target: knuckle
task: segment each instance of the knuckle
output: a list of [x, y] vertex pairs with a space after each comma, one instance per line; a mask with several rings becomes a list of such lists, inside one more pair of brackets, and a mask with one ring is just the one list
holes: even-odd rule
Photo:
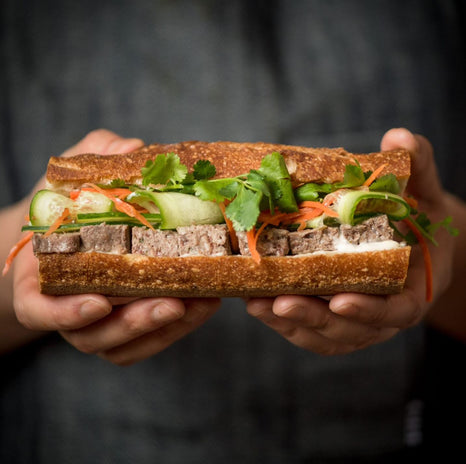
[[15, 299], [14, 304], [15, 314], [18, 321], [21, 325], [27, 329], [31, 330], [35, 329], [34, 325], [28, 316], [27, 313], [24, 303], [20, 302]]
[[66, 308], [59, 305], [53, 305], [50, 310], [50, 317], [52, 326], [60, 330], [71, 330], [77, 327], [81, 321], [81, 317], [79, 309], [79, 306], [73, 305]]
[[378, 305], [378, 307], [372, 311], [369, 311], [366, 317], [366, 321], [369, 325], [376, 326], [377, 326], [383, 323], [387, 316], [388, 310], [388, 306], [386, 302], [386, 299], [382, 304]]
[[79, 351], [86, 354], [96, 354], [98, 351], [98, 347], [95, 341], [83, 336], [78, 332], [68, 331], [70, 332], [62, 332], [62, 336], [73, 346]]
[[94, 141], [98, 141], [107, 136], [109, 132], [105, 129], [101, 128], [97, 128], [89, 132], [84, 138], [85, 142], [93, 143]]
[[131, 337], [135, 337], [139, 335], [144, 332], [144, 327], [148, 325], [152, 327], [152, 325], [148, 317], [143, 317], [139, 314], [131, 311], [128, 311], [122, 314], [122, 324], [126, 333]]
[[110, 362], [110, 363], [120, 367], [124, 367], [134, 365], [138, 360], [125, 356], [125, 352], [117, 350], [118, 351], [109, 351], [98, 353], [98, 356], [106, 361]]
[[128, 358], [120, 354], [104, 353], [100, 353], [99, 356], [115, 366], [124, 367], [133, 365], [136, 361]]
[[333, 314], [328, 310], [324, 311], [321, 311], [315, 323], [313, 325], [312, 323], [312, 328], [319, 331], [324, 331], [330, 326], [333, 316]]

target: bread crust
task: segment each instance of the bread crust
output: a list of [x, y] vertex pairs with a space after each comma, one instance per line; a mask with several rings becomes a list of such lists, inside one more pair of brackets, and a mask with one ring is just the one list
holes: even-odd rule
[[[194, 256], [178, 258], [163, 257], [153, 258], [136, 254], [118, 255], [97, 253], [49, 254], [38, 254], [40, 287], [42, 293], [57, 295], [84, 293], [98, 293], [110, 296], [154, 297], [159, 296], [188, 297], [268, 297], [284, 294], [329, 295], [341, 292], [357, 292], [373, 294], [388, 294], [402, 291], [409, 263], [410, 247], [401, 247], [392, 250], [355, 253], [320, 253], [309, 255], [277, 257], [264, 257], [259, 265], [250, 257], [237, 255], [225, 257]], [[364, 171], [374, 170], [384, 164], [383, 174], [392, 173], [405, 185], [410, 173], [410, 153], [403, 149], [367, 154], [352, 154], [341, 148], [315, 148], [263, 143], [211, 142], [190, 141], [172, 144], [151, 144], [131, 153], [110, 155], [83, 154], [71, 157], [52, 157], [49, 161], [46, 178], [50, 188], [61, 191], [66, 191], [88, 182], [106, 184], [117, 178], [131, 184], [141, 182], [141, 168], [150, 160], [163, 153], [176, 153], [190, 170], [198, 159], [207, 159], [215, 165], [217, 171], [216, 178], [233, 177], [258, 168], [264, 156], [273, 152], [282, 153], [294, 186], [307, 182], [328, 183], [342, 181], [346, 165], [359, 163]]]
[[156, 297], [161, 296], [184, 297], [270, 297], [285, 294], [318, 295], [330, 295], [342, 292], [357, 292], [371, 294], [389, 294], [401, 292], [404, 284], [409, 266], [410, 246], [405, 246], [389, 250], [354, 253], [319, 253], [307, 255], [278, 257], [263, 257], [260, 264], [255, 263], [252, 258], [244, 256], [213, 257], [197, 256], [177, 258], [162, 257], [154, 258], [135, 254], [119, 255], [97, 253], [47, 254], [38, 254], [40, 289], [42, 293], [57, 295], [88, 293], [98, 293], [110, 296]]
[[198, 159], [206, 159], [212, 162], [217, 170], [216, 178], [232, 177], [259, 168], [262, 157], [276, 151], [280, 152], [285, 160], [294, 186], [305, 182], [330, 183], [342, 181], [346, 164], [360, 163], [364, 171], [374, 170], [383, 164], [387, 164], [381, 174], [392, 173], [403, 181], [410, 176], [410, 153], [403, 149], [367, 154], [352, 154], [341, 148], [313, 148], [257, 142], [253, 143], [188, 141], [174, 144], [154, 144], [146, 146], [139, 150], [126, 154], [105, 155], [85, 154], [69, 157], [52, 157], [49, 162], [46, 177], [50, 187], [58, 189], [68, 189], [76, 187], [86, 182], [108, 183], [115, 179], [121, 179], [128, 183], [139, 183], [141, 176], [141, 169], [149, 159], [154, 159], [158, 153], [176, 153], [190, 170]]

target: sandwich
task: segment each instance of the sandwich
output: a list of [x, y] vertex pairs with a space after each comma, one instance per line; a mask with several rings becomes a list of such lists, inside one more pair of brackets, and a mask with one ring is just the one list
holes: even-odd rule
[[[275, 144], [189, 141], [171, 144], [151, 144], [131, 153], [110, 155], [85, 154], [69, 157], [52, 157], [47, 166], [46, 188], [37, 192], [31, 202], [28, 223], [22, 228], [26, 235], [12, 250], [4, 270], [4, 274], [20, 248], [31, 239], [39, 264], [40, 292], [54, 295], [97, 293], [110, 296], [239, 297], [277, 296], [282, 294], [327, 295], [343, 292], [359, 292], [371, 294], [390, 294], [402, 291], [407, 276], [411, 247], [416, 241], [431, 237], [416, 208], [415, 200], [404, 194], [410, 171], [410, 154], [403, 149], [367, 154], [351, 154], [341, 148], [310, 148]], [[400, 222], [407, 224], [411, 232], [401, 232]]]

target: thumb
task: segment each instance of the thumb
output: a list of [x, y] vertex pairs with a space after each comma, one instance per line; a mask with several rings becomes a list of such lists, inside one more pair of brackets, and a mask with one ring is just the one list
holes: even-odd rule
[[433, 147], [426, 137], [415, 134], [404, 128], [396, 128], [388, 131], [382, 138], [381, 145], [381, 150], [390, 150], [398, 148], [403, 148], [409, 151], [411, 155], [411, 173], [407, 189], [408, 193], [412, 194], [418, 201], [432, 205], [438, 203], [442, 197], [442, 188], [435, 163]]
[[[124, 138], [113, 132], [105, 129], [98, 129], [88, 133], [83, 139], [82, 139], [73, 146], [63, 152], [61, 156], [68, 157], [84, 153], [108, 154], [115, 153], [126, 153], [142, 147], [144, 143], [141, 139], [135, 138]], [[45, 177], [43, 176], [37, 182], [28, 199], [29, 202], [34, 192], [45, 187]]]
[[87, 134], [86, 136], [73, 146], [66, 150], [62, 155], [66, 157], [84, 153], [110, 154], [115, 153], [126, 153], [137, 149], [143, 146], [144, 142], [140, 139], [136, 138], [124, 138], [113, 132], [105, 129], [97, 129]]

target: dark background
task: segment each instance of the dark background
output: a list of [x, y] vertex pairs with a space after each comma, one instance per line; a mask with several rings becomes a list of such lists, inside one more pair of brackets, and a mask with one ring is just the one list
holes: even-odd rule
[[[264, 1], [47, 1], [3, 0], [0, 7], [0, 205], [4, 206], [25, 196], [46, 168], [47, 159], [62, 152], [92, 129], [104, 127], [126, 136], [143, 138], [147, 143], [198, 140], [264, 141], [315, 146], [343, 146], [353, 152], [376, 151], [386, 129], [403, 126], [427, 136], [433, 143], [443, 184], [451, 191], [466, 198], [464, 142], [466, 99], [465, 4], [462, 0]], [[143, 413], [147, 392], [137, 376], [192, 383], [189, 367], [212, 365], [201, 373], [210, 385], [203, 401], [193, 394], [187, 398], [208, 408], [230, 401], [224, 417], [234, 417], [228, 427], [251, 434], [245, 442], [225, 434], [220, 439], [237, 444], [238, 457], [244, 449], [275, 463], [270, 447], [307, 457], [315, 446], [322, 455], [369, 454], [377, 449], [390, 458], [393, 451], [388, 433], [399, 421], [396, 408], [379, 418], [363, 406], [371, 398], [369, 410], [375, 412], [378, 394], [395, 397], [402, 390], [412, 408], [413, 449], [417, 448], [420, 427], [428, 453], [439, 445], [444, 453], [462, 444], [460, 424], [464, 417], [464, 344], [421, 326], [382, 346], [336, 360], [326, 360], [292, 349], [249, 320], [243, 323], [233, 302], [227, 302], [222, 314], [197, 334], [159, 358], [123, 372], [76, 353], [54, 337], [2, 359], [0, 454], [6, 462], [60, 462], [70, 462], [85, 455], [86, 443], [69, 444], [60, 437], [77, 430], [82, 436], [99, 436], [101, 454], [108, 446], [119, 449], [109, 430], [126, 427], [123, 413], [141, 399], [139, 422], [154, 425]], [[199, 455], [180, 444], [208, 440], [202, 429], [185, 427], [167, 415], [169, 427], [126, 429], [125, 444], [149, 431], [165, 443], [167, 455], [177, 462], [169, 443], [186, 459]], [[95, 394], [95, 410], [109, 406], [107, 437], [101, 422], [92, 422], [80, 401]], [[291, 384], [307, 375], [320, 381], [319, 393], [324, 402], [314, 404], [304, 390]], [[160, 396], [159, 415], [181, 405], [162, 395], [164, 384], [156, 390]], [[303, 396], [314, 416], [300, 415], [292, 398]], [[390, 429], [375, 426], [365, 442], [353, 439], [365, 435], [364, 424], [380, 424], [388, 420]], [[245, 375], [257, 380], [255, 387], [247, 391]], [[115, 386], [128, 379], [131, 395]], [[216, 362], [207, 343], [214, 345], [220, 361]], [[247, 415], [249, 422], [235, 416], [235, 409]], [[207, 388], [196, 376], [193, 388]], [[199, 416], [191, 421], [197, 424], [204, 411], [193, 407]], [[272, 421], [276, 412], [282, 419], [280, 427]], [[421, 426], [416, 426], [416, 417], [425, 418]], [[98, 455], [90, 438], [88, 448]], [[253, 350], [268, 354], [265, 360]], [[244, 402], [235, 402], [246, 391]], [[352, 418], [361, 413], [361, 424]], [[246, 362], [233, 349], [250, 359]], [[214, 442], [204, 446], [217, 449]]]

